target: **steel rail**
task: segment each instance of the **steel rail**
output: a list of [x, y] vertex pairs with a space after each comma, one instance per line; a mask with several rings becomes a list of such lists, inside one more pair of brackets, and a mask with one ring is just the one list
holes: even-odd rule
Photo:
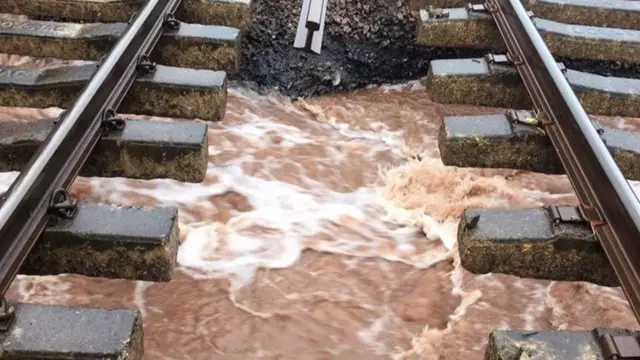
[[139, 60], [150, 53], [162, 33], [163, 25], [169, 14], [173, 14], [181, 0], [148, 0], [133, 19], [125, 32], [101, 64], [74, 104], [62, 116], [55, 127], [8, 190], [0, 209], [0, 297], [4, 295], [26, 257], [50, 219], [49, 212], [52, 204], [61, 199], [54, 199], [60, 188], [65, 192], [73, 181], [103, 132], [104, 120], [117, 108], [136, 77]]
[[485, 6], [492, 15], [505, 42], [510, 60], [517, 67], [544, 128], [557, 152], [581, 204], [582, 211], [600, 242], [618, 277], [637, 319], [640, 320], [640, 204], [629, 184], [622, 174], [606, 146], [567, 81], [534, 25], [528, 13], [519, 0], [487, 0]]

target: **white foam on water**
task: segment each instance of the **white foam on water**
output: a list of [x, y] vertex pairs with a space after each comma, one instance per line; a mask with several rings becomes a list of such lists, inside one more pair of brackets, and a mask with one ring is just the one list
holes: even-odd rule
[[[427, 241], [421, 231], [425, 218], [413, 224], [401, 224], [385, 213], [373, 184], [348, 191], [336, 191], [301, 172], [298, 176], [302, 184], [294, 184], [269, 177], [271, 166], [278, 166], [286, 159], [270, 158], [259, 162], [265, 167], [264, 176], [249, 175], [244, 167], [255, 159], [251, 149], [223, 163], [209, 164], [207, 179], [217, 179], [212, 183], [183, 183], [172, 180], [153, 180], [146, 182], [152, 186], [140, 187], [137, 182], [119, 178], [89, 179], [94, 195], [102, 201], [135, 206], [136, 200], [125, 196], [131, 192], [155, 199], [163, 206], [175, 206], [187, 210], [191, 204], [199, 204], [215, 212], [215, 207], [208, 199], [232, 192], [244, 196], [252, 208], [248, 211], [236, 211], [226, 223], [215, 221], [197, 221], [186, 211], [180, 212], [180, 229], [186, 236], [179, 249], [178, 261], [191, 275], [201, 277], [231, 277], [236, 287], [251, 281], [258, 268], [286, 268], [296, 263], [305, 249], [364, 257], [377, 257], [425, 268], [449, 256], [446, 252], [430, 249], [418, 253], [419, 242]], [[267, 132], [275, 132], [285, 140], [278, 144], [279, 149], [314, 143], [324, 145], [328, 157], [317, 161], [326, 161], [328, 166], [337, 161], [348, 161], [346, 154], [329, 142], [339, 140], [343, 147], [356, 143], [365, 148], [364, 159], [372, 159], [378, 152], [400, 147], [401, 133], [391, 131], [382, 123], [373, 126], [378, 132], [361, 130], [340, 124], [310, 122], [316, 132], [320, 127], [325, 133], [324, 138], [310, 136], [298, 127], [276, 122], [246, 110], [243, 116], [246, 122], [223, 125], [212, 132], [232, 134], [241, 137], [259, 149], [274, 146], [267, 138]], [[432, 228], [428, 237], [434, 241], [444, 237], [437, 234], [439, 225], [431, 220]], [[219, 154], [235, 144], [210, 144]]]
[[[401, 320], [389, 309], [382, 309], [356, 336], [378, 354], [395, 352], [400, 359], [413, 352], [431, 360], [438, 358], [445, 337], [456, 331], [456, 326], [472, 307], [478, 308], [483, 292], [465, 285], [464, 272], [456, 253], [458, 217], [463, 208], [505, 206], [516, 204], [540, 205], [542, 200], [568, 194], [551, 194], [533, 189], [513, 189], [503, 176], [480, 176], [467, 169], [445, 167], [432, 149], [411, 150], [404, 141], [405, 130], [394, 129], [381, 117], [374, 115], [345, 122], [326, 114], [322, 106], [311, 103], [296, 105], [287, 99], [276, 96], [260, 96], [245, 89], [231, 89], [228, 93], [243, 105], [228, 108], [226, 120], [209, 126], [209, 161], [206, 179], [203, 183], [184, 183], [167, 179], [141, 181], [119, 178], [99, 178], [81, 179], [90, 189], [90, 200], [127, 205], [141, 205], [140, 197], [157, 201], [160, 206], [176, 206], [179, 210], [180, 231], [183, 237], [178, 253], [178, 262], [185, 273], [195, 278], [227, 278], [231, 280], [230, 301], [238, 308], [257, 317], [270, 318], [271, 312], [253, 309], [236, 298], [240, 289], [253, 282], [259, 269], [281, 269], [291, 267], [298, 263], [305, 250], [346, 255], [341, 261], [350, 269], [355, 269], [367, 258], [385, 259], [425, 270], [447, 259], [455, 265], [446, 275], [451, 287], [451, 296], [460, 299], [443, 329], [426, 326], [414, 339], [411, 349], [396, 349], [381, 341], [387, 328], [396, 326]], [[549, 302], [548, 287], [538, 286], [526, 294], [533, 299], [520, 316], [526, 328], [534, 328], [536, 314]], [[406, 84], [382, 86], [382, 92], [417, 91], [424, 88], [420, 81]], [[139, 282], [134, 291], [133, 302], [140, 308], [146, 308], [144, 294], [149, 284]], [[481, 275], [473, 278], [486, 286], [498, 286], [501, 282], [491, 275]], [[0, 188], [7, 188], [18, 175], [14, 173], [0, 173]], [[24, 298], [34, 297], [26, 282], [19, 290]], [[392, 271], [383, 265], [379, 266], [380, 273], [391, 276]], [[640, 182], [631, 182], [636, 192], [640, 194]], [[386, 159], [390, 162], [379, 168], [380, 159]], [[422, 161], [406, 159], [421, 154]], [[431, 147], [437, 143], [425, 135]], [[246, 202], [242, 207], [233, 201]]]
[[[287, 161], [286, 150], [311, 145], [321, 146], [326, 155], [313, 155], [321, 168], [354, 161], [377, 164], [376, 155], [386, 151], [399, 159], [408, 156], [402, 130], [392, 130], [379, 118], [366, 119], [366, 129], [341, 122], [324, 113], [322, 107], [306, 104], [300, 109], [287, 100], [276, 96], [259, 96], [245, 89], [234, 89], [230, 93], [247, 101], [248, 105], [276, 106], [284, 115], [297, 117], [295, 122], [264, 115], [249, 106], [239, 111], [230, 108], [231, 121], [210, 127], [210, 134], [238, 137], [250, 144], [251, 148], [238, 148], [233, 140], [209, 141], [212, 155], [235, 152], [228, 160], [208, 163], [207, 179], [216, 179], [202, 183], [186, 183], [165, 179], [138, 182], [120, 178], [86, 178], [92, 189], [92, 195], [101, 201], [126, 205], [138, 205], [138, 200], [127, 195], [133, 193], [154, 199], [163, 206], [180, 207], [180, 228], [185, 237], [178, 254], [178, 264], [190, 269], [193, 276], [230, 277], [237, 280], [236, 286], [250, 281], [258, 268], [286, 268], [296, 263], [305, 249], [362, 257], [377, 257], [425, 268], [452, 256], [456, 246], [457, 219], [453, 217], [440, 220], [428, 213], [434, 208], [467, 198], [464, 193], [457, 198], [451, 198], [450, 194], [467, 183], [456, 184], [452, 190], [437, 188], [458, 175], [454, 170], [449, 170], [436, 159], [404, 165], [395, 170], [396, 175], [417, 172], [416, 179], [433, 178], [437, 181], [429, 200], [430, 208], [410, 208], [387, 195], [396, 191], [387, 185], [399, 180], [388, 177], [389, 172], [380, 171], [380, 179], [388, 184], [381, 186], [372, 181], [350, 191], [337, 191], [296, 167], [298, 184], [279, 180], [274, 169]], [[247, 211], [233, 211], [227, 222], [211, 219], [200, 220], [191, 210], [194, 203], [213, 212], [217, 210], [211, 199], [231, 192], [241, 194], [252, 208]], [[256, 152], [277, 149], [272, 156], [256, 160]], [[259, 172], [247, 172], [249, 164], [259, 164], [264, 169]], [[0, 183], [7, 183], [15, 174], [0, 174]], [[351, 159], [349, 149], [361, 149], [359, 157]], [[419, 81], [401, 85], [403, 89], [418, 86]], [[490, 191], [486, 197], [480, 197], [478, 201], [487, 201], [496, 194]], [[272, 134], [277, 134], [281, 140], [275, 145], [272, 140]], [[444, 248], [424, 245], [442, 242]], [[353, 171], [361, 171], [358, 163], [353, 163]], [[497, 204], [504, 203], [498, 197]], [[497, 186], [503, 185], [498, 178]], [[151, 186], [140, 186], [142, 182]], [[394, 89], [394, 85], [384, 89]]]
[[[282, 268], [291, 266], [298, 260], [303, 250], [308, 249], [358, 256], [376, 256], [419, 265], [430, 263], [415, 256], [415, 248], [411, 243], [419, 238], [418, 227], [391, 229], [375, 216], [383, 214], [367, 209], [375, 207], [376, 194], [373, 189], [361, 188], [352, 192], [342, 193], [316, 188], [311, 191], [278, 181], [261, 179], [245, 175], [238, 164], [211, 172], [221, 181], [216, 187], [219, 194], [232, 191], [245, 195], [254, 209], [235, 216], [225, 224], [217, 223], [202, 225], [190, 231], [179, 251], [178, 260], [181, 265], [205, 271], [212, 276], [239, 275], [245, 280], [251, 280], [251, 275], [257, 268]], [[270, 229], [256, 236], [250, 232], [251, 228]], [[378, 249], [384, 244], [390, 244], [392, 251], [388, 253]], [[228, 252], [227, 256], [220, 256], [222, 251]], [[350, 230], [356, 235], [351, 235], [344, 230]], [[203, 254], [208, 254], [209, 259], [203, 258]], [[163, 202], [168, 203], [168, 199], [164, 197]], [[223, 251], [221, 241], [226, 245]]]
[[385, 93], [394, 92], [408, 92], [421, 91], [426, 89], [425, 83], [425, 79], [417, 79], [401, 83], [395, 84], [387, 84], [379, 86], [373, 86], [378, 87]]

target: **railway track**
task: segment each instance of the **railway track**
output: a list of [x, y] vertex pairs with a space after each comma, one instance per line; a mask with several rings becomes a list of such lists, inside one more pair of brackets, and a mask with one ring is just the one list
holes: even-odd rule
[[[207, 168], [207, 122], [222, 120], [225, 114], [227, 75], [239, 69], [240, 38], [251, 22], [250, 4], [242, 0], [115, 0], [109, 1], [5, 0], [0, 17], [0, 53], [59, 59], [57, 65], [42, 67], [0, 66], [0, 106], [40, 108], [55, 107], [67, 109], [60, 117], [37, 122], [13, 121], [0, 123], [0, 171], [22, 171], [2, 200], [0, 211], [0, 352], [11, 358], [84, 359], [142, 359], [144, 349], [142, 319], [138, 311], [37, 305], [7, 302], [4, 296], [16, 273], [40, 275], [73, 273], [87, 276], [170, 282], [178, 248], [177, 209], [165, 208], [127, 208], [76, 202], [66, 192], [76, 176], [121, 176], [141, 179], [168, 178], [188, 182], [202, 182]], [[606, 5], [590, 0], [531, 0], [523, 2], [536, 16], [531, 20], [517, 0], [493, 0], [469, 6], [457, 0], [415, 0], [413, 6], [422, 9], [416, 39], [426, 46], [480, 48], [490, 53], [483, 58], [432, 61], [426, 85], [436, 101], [513, 109], [488, 116], [445, 117], [438, 142], [444, 164], [453, 166], [514, 168], [548, 173], [568, 173], [583, 206], [557, 206], [532, 209], [466, 209], [457, 235], [462, 266], [476, 274], [495, 272], [533, 278], [591, 282], [609, 286], [622, 285], [637, 315], [640, 308], [639, 262], [635, 240], [640, 237], [639, 205], [623, 178], [640, 180], [640, 135], [600, 125], [585, 115], [637, 116], [640, 112], [640, 80], [578, 72], [556, 63], [551, 55], [588, 61], [620, 61], [622, 65], [640, 63], [640, 10], [631, 0], [610, 0]], [[598, 358], [640, 356], [640, 347], [631, 337], [638, 334], [620, 329], [597, 329], [592, 332], [494, 331], [490, 337], [486, 359], [569, 359], [585, 357], [584, 348]], [[188, 119], [182, 122], [156, 122], [127, 118], [131, 114]]]
[[[176, 261], [179, 232], [176, 208], [131, 208], [81, 202], [71, 199], [67, 191], [77, 176], [120, 176], [140, 179], [169, 178], [186, 182], [201, 182], [205, 177], [208, 156], [207, 123], [224, 118], [227, 95], [227, 74], [238, 70], [240, 37], [251, 19], [250, 3], [243, 1], [158, 0], [77, 1], [6, 0], [1, 7], [0, 24], [0, 53], [58, 60], [45, 67], [0, 65], [0, 107], [59, 108], [66, 109], [56, 118], [33, 122], [17, 119], [0, 123], [0, 171], [20, 171], [20, 175], [1, 198], [0, 221], [0, 357], [15, 359], [142, 359], [144, 350], [142, 318], [138, 311], [39, 305], [10, 302], [4, 297], [16, 274], [46, 275], [72, 273], [95, 277], [116, 278], [161, 282], [170, 281]], [[187, 119], [180, 122], [162, 122], [133, 119], [124, 114], [146, 115]]]
[[[457, 232], [462, 267], [476, 274], [502, 273], [525, 277], [566, 281], [587, 281], [608, 286], [622, 286], [636, 317], [640, 314], [640, 203], [625, 179], [640, 180], [640, 135], [600, 125], [591, 115], [638, 116], [640, 80], [599, 75], [568, 69], [554, 58], [562, 57], [590, 61], [617, 61], [624, 65], [640, 63], [640, 6], [634, 1], [546, 0], [496, 0], [456, 7], [456, 2], [443, 0], [441, 4], [449, 8], [422, 8], [416, 39], [423, 45], [477, 48], [488, 50], [484, 58], [440, 60], [432, 61], [426, 83], [435, 101], [507, 108], [487, 116], [453, 116], [444, 118], [438, 141], [444, 164], [461, 167], [509, 168], [549, 173], [567, 173], [579, 200], [580, 206], [549, 206], [531, 209], [466, 209]], [[638, 333], [621, 329], [596, 329], [592, 331], [539, 331], [495, 330], [490, 337], [485, 359], [640, 359]]]

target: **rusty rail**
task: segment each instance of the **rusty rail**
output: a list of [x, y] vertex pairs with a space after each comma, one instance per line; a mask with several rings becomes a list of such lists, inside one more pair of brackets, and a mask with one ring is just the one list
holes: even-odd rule
[[487, 0], [484, 5], [492, 15], [505, 42], [510, 60], [516, 67], [531, 98], [537, 115], [557, 152], [580, 202], [583, 216], [590, 223], [617, 275], [636, 317], [640, 321], [640, 202], [614, 161], [610, 153], [596, 130], [531, 20], [532, 13], [527, 12], [519, 0]]

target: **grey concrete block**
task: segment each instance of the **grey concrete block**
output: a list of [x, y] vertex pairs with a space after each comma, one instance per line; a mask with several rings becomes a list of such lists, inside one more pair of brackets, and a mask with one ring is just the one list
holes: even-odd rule
[[[540, 33], [550, 51], [555, 55], [575, 59], [607, 61], [622, 61], [632, 63], [640, 62], [640, 31], [637, 30], [561, 23], [556, 21], [535, 17], [532, 21]], [[477, 48], [503, 52], [506, 48], [497, 27], [489, 13], [472, 11], [465, 8], [442, 9], [449, 15], [442, 17], [429, 16], [427, 11], [421, 10], [417, 32], [417, 39], [418, 43], [429, 46]]]
[[112, 360], [140, 360], [143, 356], [143, 336], [142, 319], [139, 311], [123, 309], [109, 310], [96, 308], [56, 306], [19, 303], [15, 305], [17, 319], [8, 333], [0, 333], [0, 343], [4, 351], [3, 359], [24, 360], [45, 359], [50, 360], [93, 360], [97, 359]]
[[551, 211], [551, 207], [524, 209], [466, 209], [463, 213], [458, 232], [458, 242], [461, 264], [467, 270], [475, 274], [502, 273], [521, 277], [562, 281], [585, 281], [608, 286], [618, 286], [617, 277], [597, 239], [586, 223], [556, 221]]
[[[99, 141], [81, 172], [81, 176], [122, 177], [145, 179], [168, 178], [188, 182], [202, 182], [206, 174], [208, 150], [207, 124], [200, 122], [164, 122], [127, 119], [125, 129], [120, 132], [115, 131], [104, 137]], [[54, 127], [54, 118], [37, 121], [8, 121], [0, 122], [0, 171], [21, 171]]]
[[[55, 19], [61, 21], [106, 22], [126, 22], [144, 4], [146, 0], [109, 0], [93, 1], [79, 0], [75, 1], [61, 0], [4, 0], [2, 11], [6, 13], [21, 14], [37, 19]], [[246, 30], [252, 21], [251, 0], [182, 0], [176, 13], [179, 20], [196, 24], [228, 26]]]
[[[441, 103], [453, 103], [507, 108], [526, 109], [532, 107], [530, 99], [517, 71], [514, 67], [500, 64], [490, 63], [483, 58], [459, 59], [433, 60], [427, 77], [427, 86], [434, 100]], [[566, 70], [565, 77], [574, 90], [585, 110], [590, 114], [633, 117], [640, 113], [640, 80], [603, 76], [571, 70]]]
[[46, 228], [21, 268], [19, 273], [30, 275], [52, 275], [64, 273], [72, 273], [95, 277], [116, 278], [151, 281], [171, 281], [179, 244], [178, 209], [161, 207], [149, 208], [121, 207], [114, 205], [79, 203], [80, 209], [75, 218], [67, 220], [59, 220], [52, 226]]
[[[438, 142], [442, 160], [445, 165], [461, 167], [496, 168], [508, 168], [555, 174], [564, 173], [564, 169], [550, 140], [541, 128], [511, 121], [505, 114], [475, 116], [455, 116], [445, 117], [440, 130]], [[603, 131], [602, 137], [625, 177], [634, 180], [640, 180], [640, 133], [627, 132], [610, 127], [600, 126]], [[531, 116], [530, 112], [520, 112]]]
[[[128, 23], [72, 23], [17, 19], [0, 21], [0, 53], [4, 53], [36, 57], [47, 57], [71, 60], [99, 60], [108, 53], [127, 28]], [[152, 59], [169, 66], [216, 70], [234, 71], [238, 68], [239, 30], [228, 27], [209, 25], [195, 25], [182, 23], [179, 29], [163, 32], [152, 54]]]
[[[224, 117], [227, 97], [227, 77], [225, 72], [170, 67], [158, 65], [155, 73], [137, 77], [118, 109], [119, 113], [124, 113], [181, 118], [198, 118], [203, 120], [218, 121]], [[97, 64], [86, 64], [82, 65], [68, 65], [50, 68], [28, 68], [0, 66], [0, 106], [8, 106], [38, 108], [57, 107], [66, 108], [72, 105], [86, 84], [97, 69]]]

